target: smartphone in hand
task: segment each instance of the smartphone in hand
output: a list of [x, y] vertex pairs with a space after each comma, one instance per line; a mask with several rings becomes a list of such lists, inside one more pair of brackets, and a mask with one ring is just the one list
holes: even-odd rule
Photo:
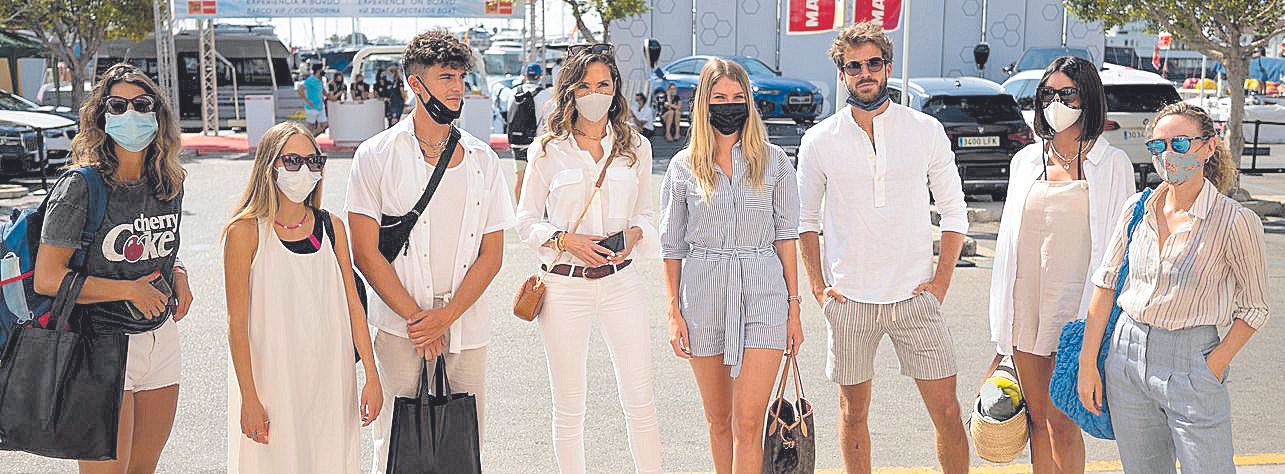
[[[175, 300], [174, 302], [172, 288], [162, 274], [157, 276], [149, 283], [156, 289], [167, 297], [166, 311], [173, 311], [177, 305]], [[141, 320], [145, 319], [145, 314], [131, 303], [127, 303], [127, 307], [129, 308], [131, 317], [136, 320]]]

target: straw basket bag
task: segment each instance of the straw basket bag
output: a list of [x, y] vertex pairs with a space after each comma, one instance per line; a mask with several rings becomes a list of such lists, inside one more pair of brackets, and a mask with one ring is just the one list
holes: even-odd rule
[[[990, 417], [982, 412], [980, 395], [973, 405], [974, 409], [969, 422], [969, 428], [977, 454], [982, 459], [996, 463], [1007, 463], [1012, 461], [1026, 448], [1029, 437], [1029, 419], [1027, 414], [1025, 398], [1022, 400], [1015, 414], [1007, 420], [1000, 421]], [[1016, 370], [1005, 363], [996, 368], [996, 374], [1017, 380]]]

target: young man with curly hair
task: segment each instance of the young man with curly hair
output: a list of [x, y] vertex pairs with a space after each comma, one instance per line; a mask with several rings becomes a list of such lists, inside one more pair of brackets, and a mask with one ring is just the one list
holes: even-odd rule
[[[473, 67], [470, 47], [459, 39], [441, 30], [422, 33], [411, 39], [404, 52], [401, 65], [417, 105], [409, 120], [404, 120], [364, 142], [355, 152], [346, 200], [355, 262], [376, 295], [369, 298], [368, 320], [375, 327], [374, 352], [387, 407], [376, 421], [374, 472], [385, 472], [394, 398], [415, 396], [422, 364], [433, 370], [435, 357], [445, 353], [446, 370], [454, 390], [472, 393], [477, 399], [478, 428], [484, 428], [485, 348], [491, 338], [488, 308], [479, 298], [502, 266], [504, 231], [515, 223], [510, 187], [501, 173], [498, 158], [487, 143], [458, 128], [460, 137], [450, 153], [446, 153], [453, 121], [459, 117], [465, 87], [464, 76]], [[379, 246], [381, 219], [396, 216], [416, 220], [406, 244], [393, 255], [382, 254]], [[428, 187], [436, 167], [446, 167], [422, 215], [410, 213]]]

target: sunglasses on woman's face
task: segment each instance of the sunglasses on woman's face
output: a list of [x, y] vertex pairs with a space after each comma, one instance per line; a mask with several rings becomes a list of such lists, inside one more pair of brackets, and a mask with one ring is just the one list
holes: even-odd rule
[[603, 55], [605, 56], [614, 57], [614, 45], [607, 43], [598, 43], [594, 44], [590, 44], [572, 45], [567, 48], [567, 56], [572, 56], [584, 53]]
[[1157, 156], [1163, 153], [1168, 149], [1172, 149], [1175, 153], [1185, 154], [1191, 150], [1193, 140], [1205, 140], [1212, 138], [1212, 134], [1199, 137], [1178, 136], [1167, 139], [1162, 138], [1150, 140], [1144, 143], [1146, 148], [1153, 156]]
[[881, 57], [874, 57], [864, 61], [857, 60], [849, 61], [841, 67], [844, 73], [850, 76], [856, 76], [862, 73], [863, 67], [872, 74], [880, 73], [891, 62], [886, 59]]
[[148, 94], [143, 94], [130, 99], [117, 96], [109, 96], [103, 100], [108, 114], [119, 115], [123, 114], [132, 106], [133, 110], [139, 113], [147, 113], [152, 112], [156, 109], [157, 100], [155, 96]]
[[1050, 104], [1055, 96], [1064, 104], [1069, 105], [1073, 102], [1077, 102], [1080, 96], [1080, 92], [1078, 88], [1074, 87], [1068, 87], [1057, 89], [1046, 87], [1039, 87], [1037, 90], [1037, 98], [1045, 105]]
[[300, 155], [291, 153], [283, 154], [278, 157], [286, 170], [292, 172], [296, 172], [306, 165], [310, 172], [322, 172], [328, 158], [325, 154]]

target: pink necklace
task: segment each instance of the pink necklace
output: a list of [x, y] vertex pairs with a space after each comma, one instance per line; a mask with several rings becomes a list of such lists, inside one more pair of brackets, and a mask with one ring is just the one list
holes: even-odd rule
[[300, 228], [305, 224], [308, 216], [306, 211], [303, 217], [298, 224], [290, 225], [282, 224], [281, 222], [274, 220], [274, 224], [284, 229], [288, 230], [292, 230]]

